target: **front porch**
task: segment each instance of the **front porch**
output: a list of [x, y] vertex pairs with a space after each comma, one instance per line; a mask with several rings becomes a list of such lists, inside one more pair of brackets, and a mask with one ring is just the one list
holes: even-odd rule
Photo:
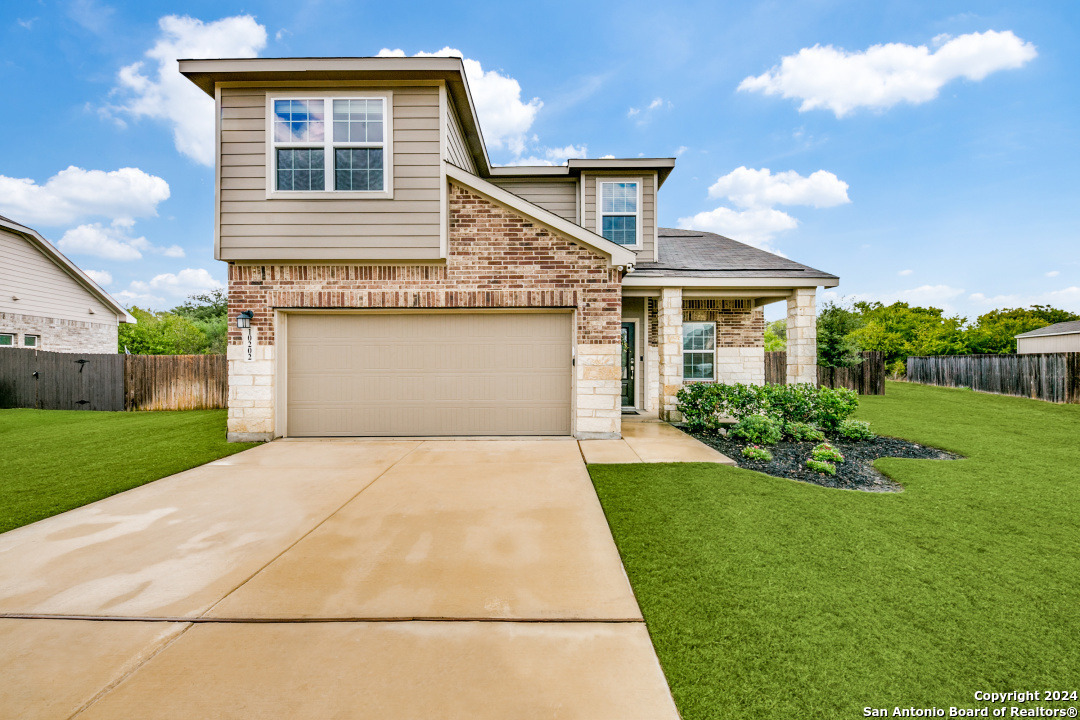
[[622, 301], [621, 402], [623, 409], [656, 414], [661, 420], [678, 421], [676, 394], [685, 382], [715, 382], [761, 384], [765, 383], [764, 306], [783, 301], [787, 307], [788, 345], [786, 382], [791, 383], [816, 382], [816, 287], [733, 288], [667, 285], [653, 287], [624, 287]]

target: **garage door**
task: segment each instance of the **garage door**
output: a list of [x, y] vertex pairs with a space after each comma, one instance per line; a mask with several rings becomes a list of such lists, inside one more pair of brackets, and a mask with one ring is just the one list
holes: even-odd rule
[[570, 433], [571, 365], [571, 318], [569, 313], [441, 313], [291, 314], [287, 321], [287, 434], [291, 436], [538, 435], [564, 435]]

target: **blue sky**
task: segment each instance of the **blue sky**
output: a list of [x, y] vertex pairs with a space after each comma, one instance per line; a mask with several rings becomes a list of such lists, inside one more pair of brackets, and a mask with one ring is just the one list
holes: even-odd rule
[[256, 4], [224, 1], [183, 3], [25, 0], [0, 9], [0, 79], [10, 111], [0, 116], [0, 213], [37, 228], [123, 302], [163, 308], [225, 279], [225, 264], [212, 260], [212, 169], [205, 145], [213, 109], [175, 75], [175, 56], [361, 56], [396, 49], [410, 55], [453, 47], [468, 59], [482, 124], [494, 162], [561, 162], [568, 156], [678, 156], [677, 166], [660, 193], [660, 223], [721, 231], [841, 276], [841, 287], [825, 297], [904, 299], [972, 317], [991, 308], [1046, 303], [1080, 312], [1080, 86], [1075, 75], [1080, 63], [1080, 5], [1071, 0], [1015, 2], [829, 1], [733, 3], [579, 3], [375, 3], [335, 0]]

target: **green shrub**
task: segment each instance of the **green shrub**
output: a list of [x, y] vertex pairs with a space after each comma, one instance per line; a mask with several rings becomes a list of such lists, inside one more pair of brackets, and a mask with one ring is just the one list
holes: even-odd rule
[[835, 465], [829, 462], [810, 459], [806, 461], [806, 466], [810, 469], [819, 473], [829, 475], [836, 475], [836, 469]]
[[854, 441], [862, 441], [875, 439], [876, 435], [870, 430], [869, 422], [849, 419], [841, 422], [837, 430], [838, 434], [843, 438]]
[[845, 459], [843, 455], [834, 447], [827, 443], [821, 443], [813, 448], [811, 454], [813, 459], [817, 461], [836, 463], [843, 463]]
[[735, 437], [743, 439], [751, 443], [766, 445], [774, 445], [782, 439], [781, 423], [777, 420], [766, 415], [753, 415], [742, 418], [731, 430], [730, 434]]
[[889, 364], [886, 369], [889, 375], [894, 378], [900, 379], [906, 377], [906, 361], [899, 359], [894, 362]]
[[708, 383], [692, 383], [683, 386], [677, 393], [678, 408], [690, 430], [695, 431], [714, 431], [719, 427], [718, 418], [722, 415], [720, 406], [723, 397], [715, 389], [716, 385]]
[[819, 429], [808, 423], [802, 422], [788, 422], [783, 424], [783, 432], [785, 436], [797, 442], [821, 442], [825, 440], [825, 436]]
[[815, 424], [817, 422], [820, 388], [810, 384], [803, 384], [785, 385], [774, 384], [763, 386], [762, 391], [764, 402], [767, 408], [767, 413], [786, 422]]
[[844, 388], [819, 388], [817, 400], [817, 425], [827, 432], [837, 431], [840, 425], [858, 409], [858, 396], [855, 391]]
[[773, 454], [768, 450], [756, 445], [751, 445], [743, 448], [741, 452], [744, 458], [765, 462], [769, 462], [773, 460]]

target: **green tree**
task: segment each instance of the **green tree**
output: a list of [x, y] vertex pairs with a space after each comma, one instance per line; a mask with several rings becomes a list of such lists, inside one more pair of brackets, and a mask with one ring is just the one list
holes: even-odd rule
[[787, 333], [786, 320], [782, 319], [771, 322], [767, 325], [764, 334], [764, 341], [765, 351], [769, 352], [786, 350]]
[[905, 359], [910, 355], [957, 354], [968, 352], [964, 337], [966, 319], [959, 317], [947, 317], [940, 308], [911, 307], [908, 303], [898, 302], [888, 305], [877, 302], [855, 302], [853, 311], [861, 317], [862, 325], [852, 333], [853, 339], [863, 349], [884, 352], [886, 365]]
[[188, 319], [201, 330], [205, 337], [205, 345], [197, 352], [209, 354], [225, 354], [227, 339], [227, 296], [224, 290], [217, 289], [206, 293], [192, 295], [182, 304], [172, 309], [172, 313]]
[[1015, 353], [1017, 346], [1015, 335], [1020, 334], [1056, 323], [1076, 320], [1080, 320], [1080, 315], [1043, 305], [1034, 305], [1029, 308], [1002, 309], [990, 311], [978, 317], [975, 325], [969, 328], [966, 334], [966, 341], [969, 353], [1000, 354]]
[[862, 361], [860, 354], [861, 348], [855, 334], [862, 324], [862, 320], [859, 314], [834, 303], [826, 303], [819, 313], [817, 320], [817, 346], [818, 364], [827, 367], [853, 367]]
[[203, 331], [193, 322], [187, 318], [163, 311], [153, 312], [133, 306], [130, 311], [137, 321], [135, 324], [121, 324], [119, 328], [118, 347], [120, 352], [128, 351], [134, 354], [198, 354], [203, 352], [206, 345], [206, 337]]

